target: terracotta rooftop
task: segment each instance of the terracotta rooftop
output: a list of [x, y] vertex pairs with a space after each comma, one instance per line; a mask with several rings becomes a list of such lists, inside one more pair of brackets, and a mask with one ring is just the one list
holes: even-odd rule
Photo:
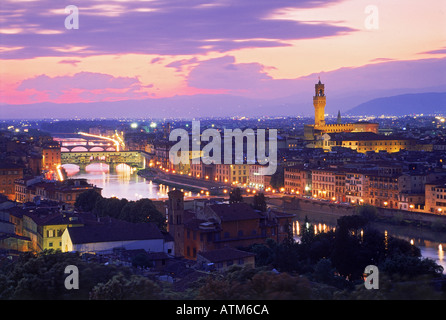
[[219, 216], [222, 222], [242, 220], [248, 220], [259, 219], [260, 215], [249, 205], [245, 203], [235, 203], [231, 204], [220, 204], [210, 205], [209, 208]]

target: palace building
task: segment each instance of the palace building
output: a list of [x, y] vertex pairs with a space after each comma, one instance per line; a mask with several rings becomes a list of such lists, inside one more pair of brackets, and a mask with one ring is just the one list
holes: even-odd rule
[[321, 148], [329, 152], [335, 147], [341, 147], [355, 150], [360, 153], [373, 152], [384, 152], [391, 153], [398, 152], [402, 150], [417, 150], [421, 148], [414, 139], [392, 135], [389, 136], [378, 134], [378, 123], [372, 123], [364, 121], [343, 124], [339, 111], [336, 123], [331, 124], [327, 124], [325, 120], [325, 109], [326, 103], [325, 86], [320, 80], [315, 86], [315, 94], [313, 98], [313, 103], [315, 111], [315, 121], [313, 125], [304, 125], [304, 137], [309, 143], [306, 147]]
[[337, 122], [332, 124], [327, 124], [325, 120], [325, 108], [326, 104], [325, 85], [319, 80], [315, 87], [315, 94], [313, 97], [313, 104], [315, 112], [315, 120], [314, 125], [304, 125], [304, 135], [306, 140], [316, 140], [318, 136], [328, 133], [360, 132], [367, 132], [378, 133], [378, 124], [363, 121], [352, 123], [347, 123], [343, 124], [339, 113], [338, 112]]

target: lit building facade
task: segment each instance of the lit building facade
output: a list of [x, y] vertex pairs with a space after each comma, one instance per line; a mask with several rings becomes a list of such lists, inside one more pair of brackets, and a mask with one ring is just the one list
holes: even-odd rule
[[425, 188], [425, 211], [429, 213], [441, 214], [445, 214], [446, 210], [446, 180], [442, 180], [440, 181], [426, 183]]
[[0, 163], [0, 194], [7, 196], [9, 200], [15, 200], [15, 180], [23, 178], [23, 167], [16, 164]]
[[315, 94], [313, 97], [313, 103], [315, 115], [314, 116], [315, 120], [314, 125], [304, 125], [304, 135], [306, 140], [314, 141], [317, 137], [326, 133], [356, 132], [367, 132], [378, 133], [379, 126], [377, 123], [361, 122], [343, 124], [341, 120], [340, 113], [338, 113], [337, 123], [331, 124], [327, 124], [325, 120], [325, 108], [326, 104], [325, 85], [319, 80], [315, 87]]
[[44, 144], [42, 147], [42, 167], [41, 167], [44, 172], [51, 172], [55, 173], [57, 170], [61, 165], [61, 148], [58, 142], [54, 141], [54, 142]]

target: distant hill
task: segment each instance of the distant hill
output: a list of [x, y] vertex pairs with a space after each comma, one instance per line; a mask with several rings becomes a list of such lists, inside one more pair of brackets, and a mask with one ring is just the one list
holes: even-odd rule
[[446, 92], [440, 92], [438, 93], [433, 92], [429, 93], [425, 93], [405, 94], [393, 96], [374, 99], [359, 105], [346, 112], [346, 114], [353, 115], [363, 115], [378, 116], [382, 115], [391, 116], [400, 116], [414, 114], [421, 114], [446, 113]]

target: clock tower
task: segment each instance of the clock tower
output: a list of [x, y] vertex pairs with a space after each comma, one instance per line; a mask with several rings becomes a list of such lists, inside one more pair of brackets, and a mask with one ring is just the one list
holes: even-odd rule
[[326, 97], [324, 91], [324, 84], [321, 83], [320, 78], [318, 82], [315, 86], [315, 95], [313, 98], [313, 103], [315, 110], [315, 127], [325, 126], [325, 115]]

